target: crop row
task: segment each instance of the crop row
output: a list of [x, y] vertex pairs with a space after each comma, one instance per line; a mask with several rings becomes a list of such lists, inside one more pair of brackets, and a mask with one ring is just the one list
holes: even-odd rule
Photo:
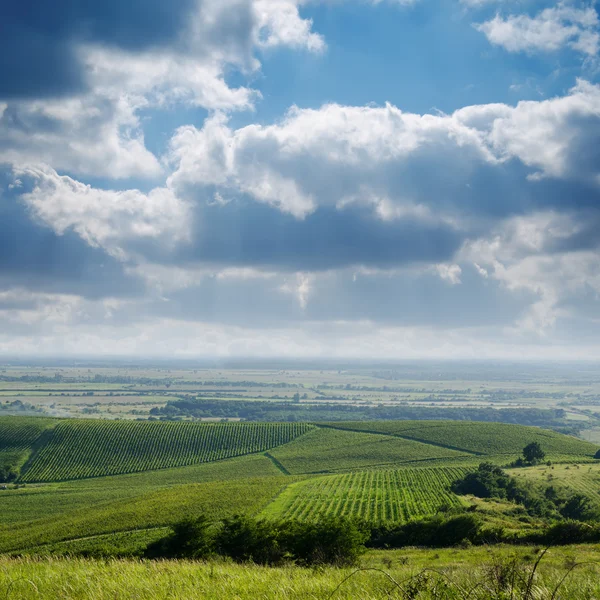
[[268, 450], [289, 441], [311, 429], [310, 425], [302, 423], [221, 423], [215, 424], [180, 422], [82, 421], [62, 421], [55, 429], [49, 442], [36, 454], [22, 477], [22, 481], [54, 481], [119, 474], [172, 467], [212, 461]]
[[593, 456], [597, 448], [591, 443], [568, 436], [535, 427], [497, 423], [445, 421], [379, 421], [377, 422], [347, 422], [335, 426], [354, 430], [391, 435], [484, 455], [502, 454], [507, 455], [513, 454], [518, 456], [525, 445], [533, 441], [539, 442], [548, 454]]
[[321, 477], [291, 485], [276, 502], [279, 508], [277, 515], [266, 509], [267, 515], [304, 520], [313, 520], [327, 515], [357, 517], [376, 522], [387, 521], [403, 521], [423, 515], [433, 514], [443, 505], [458, 505], [462, 501], [449, 490], [451, 483], [465, 473], [465, 469], [458, 467], [440, 467], [391, 470], [374, 470]]
[[0, 450], [24, 450], [29, 448], [46, 428], [55, 421], [48, 419], [33, 417], [2, 417], [0, 420]]

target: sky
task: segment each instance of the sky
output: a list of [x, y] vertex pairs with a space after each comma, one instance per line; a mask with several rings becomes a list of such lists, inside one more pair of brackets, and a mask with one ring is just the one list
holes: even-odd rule
[[586, 359], [600, 359], [600, 14], [594, 1], [561, 0], [106, 0], [101, 2], [28, 0], [0, 3], [0, 167], [0, 355], [44, 356], [235, 357]]

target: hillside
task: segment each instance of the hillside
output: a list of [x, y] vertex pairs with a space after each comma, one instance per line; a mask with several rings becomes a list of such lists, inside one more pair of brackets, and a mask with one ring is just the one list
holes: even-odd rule
[[484, 503], [456, 495], [449, 489], [452, 482], [484, 459], [504, 465], [517, 458], [526, 442], [539, 441], [555, 465], [515, 470], [518, 477], [538, 481], [552, 479], [557, 487], [574, 488], [594, 498], [600, 466], [592, 460], [597, 446], [577, 439], [535, 428], [503, 424], [423, 421], [310, 424], [304, 423], [223, 423], [76, 420], [0, 417], [0, 457], [20, 453], [21, 479], [0, 491], [0, 552], [61, 553], [78, 551], [135, 554], [169, 525], [185, 517], [206, 514], [218, 518], [239, 512], [271, 518], [316, 519], [323, 515], [357, 516], [373, 521], [402, 522], [434, 513], [443, 507], [473, 505], [485, 519], [517, 531], [538, 526], [515, 513], [513, 504]]

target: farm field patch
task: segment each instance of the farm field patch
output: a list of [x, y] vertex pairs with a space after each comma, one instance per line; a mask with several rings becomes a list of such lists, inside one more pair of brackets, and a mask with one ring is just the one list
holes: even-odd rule
[[270, 504], [260, 513], [264, 517], [305, 520], [317, 520], [324, 516], [335, 516], [358, 517], [374, 522], [394, 521], [404, 522], [412, 518], [434, 514], [441, 508], [461, 505], [464, 501], [450, 491], [450, 485], [467, 471], [463, 467], [440, 467], [436, 468], [410, 468], [394, 470], [373, 470], [312, 478], [290, 485]]

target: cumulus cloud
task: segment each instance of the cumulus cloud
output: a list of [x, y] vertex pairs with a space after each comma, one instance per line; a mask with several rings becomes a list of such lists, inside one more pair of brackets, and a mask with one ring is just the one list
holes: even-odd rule
[[511, 52], [554, 52], [567, 47], [588, 56], [596, 56], [600, 48], [599, 16], [594, 7], [579, 8], [560, 2], [558, 6], [546, 8], [534, 16], [522, 14], [503, 17], [498, 14], [492, 19], [476, 26], [477, 30], [485, 34], [490, 42]]
[[167, 184], [182, 194], [214, 194], [215, 190], [223, 196], [247, 195], [302, 220], [319, 207], [335, 205], [340, 209], [359, 202], [374, 208], [383, 220], [401, 219], [410, 216], [417, 220], [450, 222], [461, 206], [477, 211], [497, 210], [495, 196], [473, 198], [479, 185], [485, 185], [489, 196], [489, 182], [480, 179], [482, 173], [505, 180], [510, 161], [517, 160], [526, 168], [531, 179], [547, 177], [580, 180], [595, 186], [600, 183], [598, 153], [594, 149], [600, 122], [600, 87], [581, 80], [566, 96], [540, 101], [521, 102], [514, 106], [503, 104], [474, 105], [449, 114], [408, 114], [389, 104], [383, 107], [351, 107], [332, 104], [318, 109], [292, 109], [281, 123], [267, 126], [253, 125], [233, 130], [222, 115], [210, 117], [201, 129], [190, 126], [179, 129], [171, 141], [169, 160], [174, 171]]
[[16, 170], [18, 177], [32, 181], [34, 189], [21, 195], [21, 199], [29, 208], [35, 217], [47, 224], [59, 235], [71, 229], [92, 246], [101, 246], [118, 255], [122, 255], [121, 243], [141, 238], [159, 238], [172, 244], [187, 239], [189, 232], [187, 228], [187, 206], [176, 198], [170, 190], [163, 188], [156, 188], [146, 195], [137, 190], [116, 191], [96, 189], [65, 176], [60, 176], [50, 168], [29, 167]]
[[141, 110], [183, 104], [213, 110], [250, 110], [261, 94], [245, 86], [231, 87], [225, 75], [233, 70], [249, 75], [261, 66], [254, 53], [259, 48], [286, 46], [320, 52], [325, 46], [322, 37], [312, 31], [311, 21], [301, 18], [296, 0], [185, 0], [166, 10], [163, 2], [117, 2], [109, 0], [102, 10], [90, 5], [61, 0], [48, 9], [47, 2], [28, 2], [28, 11], [6, 2], [0, 9], [0, 20], [7, 33], [0, 41], [0, 53], [14, 58], [0, 66], [0, 162], [15, 164], [45, 163], [73, 174], [113, 178], [158, 178], [162, 172], [157, 158], [146, 148], [139, 115]]

